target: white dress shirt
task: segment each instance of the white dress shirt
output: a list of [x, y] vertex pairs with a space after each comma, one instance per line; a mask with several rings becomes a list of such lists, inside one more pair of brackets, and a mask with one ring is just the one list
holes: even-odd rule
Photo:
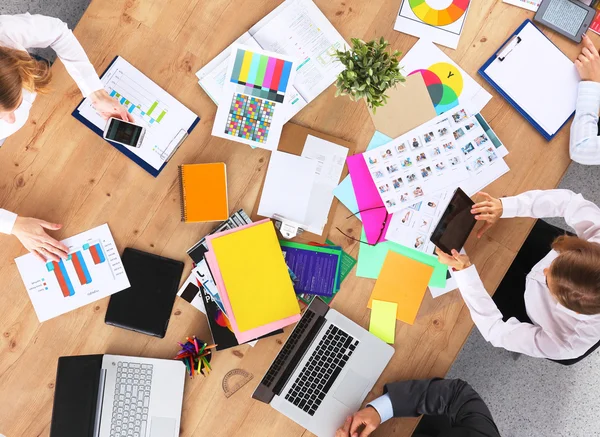
[[378, 413], [381, 419], [381, 424], [392, 418], [394, 414], [393, 411], [393, 405], [391, 401], [390, 397], [388, 393], [387, 393], [370, 402], [368, 405], [374, 408]]
[[598, 125], [600, 106], [600, 83], [586, 81], [579, 84], [575, 116], [571, 127], [570, 150], [570, 155], [572, 160], [585, 165], [596, 165], [600, 164], [600, 138], [598, 135]]
[[[526, 311], [533, 324], [522, 323], [513, 317], [506, 322], [502, 320], [503, 316], [486, 290], [474, 266], [454, 273], [458, 287], [476, 325], [485, 339], [495, 346], [534, 357], [557, 359], [571, 359], [580, 357], [600, 340], [600, 315], [582, 315], [568, 309], [557, 302], [548, 289], [543, 271], [559, 254], [552, 249], [541, 261], [536, 264], [526, 278], [525, 301]], [[580, 195], [567, 190], [549, 190], [545, 191], [530, 191], [514, 197], [502, 198], [503, 218], [520, 217], [531, 217], [538, 218], [562, 216], [575, 231], [578, 237], [593, 242], [600, 242], [600, 208]]]
[[[104, 88], [93, 66], [90, 62], [84, 50], [67, 25], [59, 19], [26, 13], [19, 15], [0, 15], [0, 45], [14, 49], [25, 51], [30, 48], [39, 48], [52, 47], [65, 66], [68, 72], [78, 85], [84, 97], [88, 96], [93, 92]], [[23, 89], [23, 101], [15, 113], [16, 120], [12, 125], [0, 119], [0, 144], [5, 139], [20, 129], [27, 121], [31, 107], [37, 95]], [[11, 233], [16, 216], [10, 212], [0, 209], [0, 233]]]

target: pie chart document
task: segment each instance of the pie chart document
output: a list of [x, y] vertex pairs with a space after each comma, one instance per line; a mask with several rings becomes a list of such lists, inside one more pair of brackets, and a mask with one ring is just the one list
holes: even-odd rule
[[399, 13], [394, 28], [395, 30], [415, 36], [455, 49], [457, 48], [465, 23], [471, 0], [402, 0]]

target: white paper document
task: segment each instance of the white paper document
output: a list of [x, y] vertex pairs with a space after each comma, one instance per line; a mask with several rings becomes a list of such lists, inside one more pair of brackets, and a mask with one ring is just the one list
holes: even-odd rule
[[440, 192], [452, 191], [465, 185], [467, 194], [471, 195], [474, 188], [478, 189], [487, 185], [509, 170], [497, 149], [501, 145], [489, 127], [479, 115], [472, 116], [465, 108], [456, 108], [446, 114], [437, 117], [431, 121], [384, 145], [365, 152], [363, 156], [388, 212], [393, 213], [404, 209], [413, 204]]
[[[436, 298], [457, 289], [457, 283], [452, 273], [452, 269], [448, 269], [448, 273], [449, 279], [447, 276], [446, 286], [442, 288], [438, 287], [433, 287], [429, 286], [429, 290], [433, 298]], [[461, 253], [465, 252], [463, 250]]]
[[521, 40], [513, 40], [485, 70], [486, 74], [519, 106], [550, 135], [555, 134], [574, 112], [578, 93], [578, 86], [580, 79], [573, 62], [565, 55], [541, 32], [532, 23], [528, 23], [518, 35]]
[[130, 287], [121, 259], [108, 225], [105, 224], [62, 241], [69, 249], [68, 259], [57, 262], [52, 261], [44, 263], [31, 254], [24, 255], [15, 260], [19, 271], [40, 322], [47, 320], [94, 302]]
[[348, 152], [348, 148], [339, 145], [308, 134], [301, 156], [307, 159], [316, 161], [317, 165], [314, 182], [311, 193], [306, 217], [303, 223], [308, 227], [306, 230], [317, 235], [321, 235], [326, 224], [333, 199], [333, 191], [338, 185], [345, 163]]
[[410, 0], [402, 0], [400, 10], [394, 26], [395, 30], [455, 49], [457, 48], [467, 17], [470, 5], [470, 0], [426, 0], [422, 1]]
[[541, 4], [541, 0], [503, 0], [503, 2], [512, 5], [520, 7], [531, 11], [536, 12]]
[[486, 104], [491, 100], [492, 96], [448, 56], [432, 43], [421, 38], [401, 60], [400, 64], [404, 66], [405, 74], [422, 74], [424, 80], [437, 113], [441, 114], [460, 106], [466, 107], [473, 113], [479, 113]]
[[318, 161], [278, 151], [274, 151], [271, 155], [258, 210], [259, 215], [265, 217], [281, 216], [286, 219], [304, 225], [306, 218], [313, 186], [315, 182]]
[[[181, 297], [201, 312], [206, 315], [206, 311], [203, 299], [200, 290], [201, 283], [200, 282], [195, 271], [192, 271], [177, 293], [177, 295]], [[192, 290], [192, 293], [189, 291]]]
[[[288, 91], [290, 98], [286, 103], [286, 122], [305, 106], [334, 82], [337, 76], [343, 70], [344, 66], [332, 56], [334, 51], [344, 47], [345, 41], [312, 0], [286, 0], [234, 42], [290, 56], [297, 60], [295, 78]], [[231, 50], [231, 45], [196, 73], [200, 85], [217, 105], [219, 105]]]
[[[128, 109], [137, 124], [144, 127], [146, 131], [142, 144], [138, 147], [123, 146], [126, 150], [139, 158], [156, 170], [160, 170], [177, 149], [198, 117], [191, 111], [124, 59], [119, 56], [108, 69], [101, 79], [106, 91]], [[80, 114], [95, 127], [103, 132], [107, 122], [94, 110], [90, 98], [86, 98], [77, 109]]]

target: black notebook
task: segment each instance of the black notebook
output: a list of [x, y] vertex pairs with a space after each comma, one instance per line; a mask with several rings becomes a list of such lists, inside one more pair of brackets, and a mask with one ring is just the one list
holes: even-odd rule
[[131, 285], [131, 287], [111, 296], [105, 319], [107, 324], [161, 338], [165, 336], [184, 266], [183, 262], [178, 261], [126, 247], [122, 257], [122, 261]]

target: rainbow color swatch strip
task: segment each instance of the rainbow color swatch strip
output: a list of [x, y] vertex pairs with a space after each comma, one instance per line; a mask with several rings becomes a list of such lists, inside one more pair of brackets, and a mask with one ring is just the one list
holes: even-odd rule
[[245, 94], [279, 103], [283, 103], [290, 76], [292, 69], [292, 62], [291, 62], [241, 49], [237, 49], [236, 55], [231, 77], [231, 82], [239, 85], [237, 92]]

